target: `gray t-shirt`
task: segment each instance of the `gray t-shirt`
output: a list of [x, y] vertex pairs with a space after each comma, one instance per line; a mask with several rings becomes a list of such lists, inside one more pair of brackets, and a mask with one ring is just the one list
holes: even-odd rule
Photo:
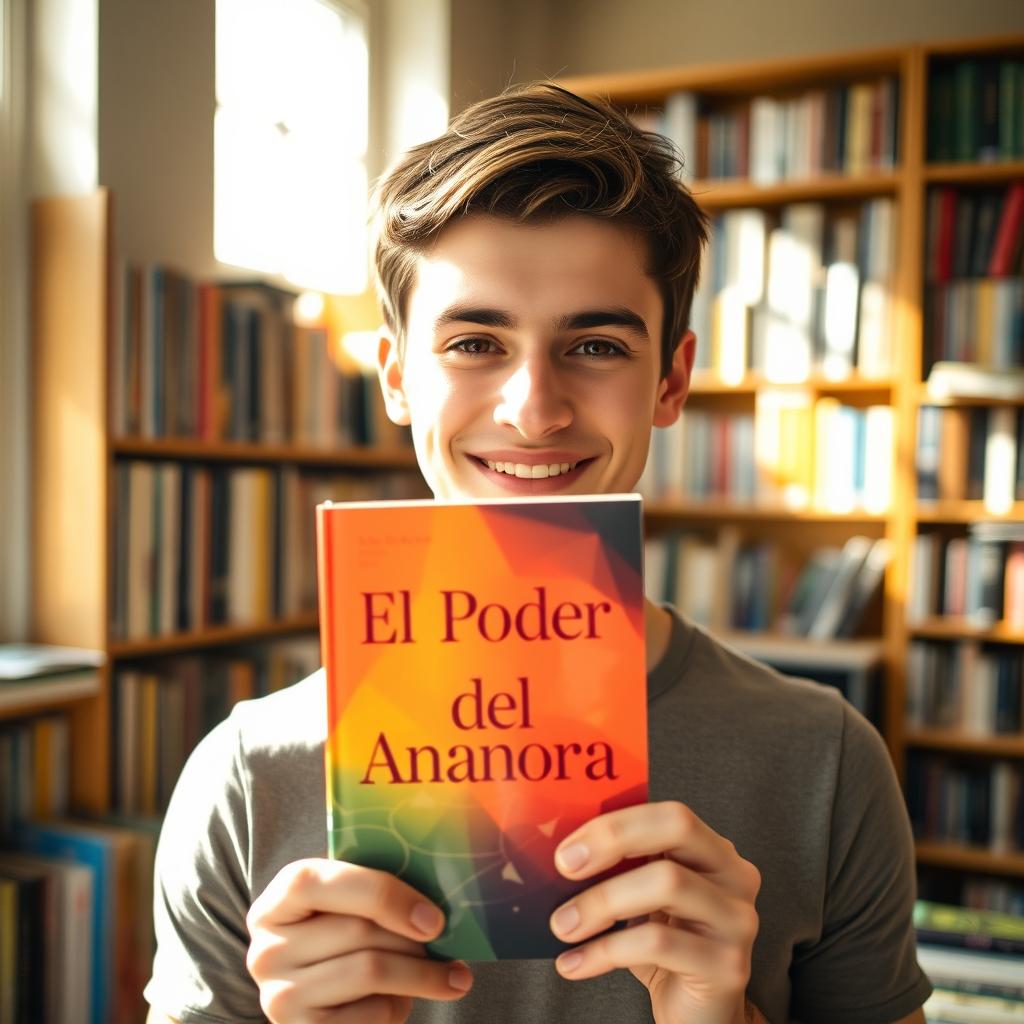
[[[650, 799], [683, 801], [760, 869], [763, 881], [757, 904], [761, 927], [754, 947], [749, 996], [772, 1023], [788, 1021], [869, 1024], [897, 1021], [923, 1004], [931, 988], [917, 964], [911, 918], [914, 884], [912, 840], [905, 808], [885, 747], [876, 731], [831, 688], [779, 676], [675, 616], [668, 651], [648, 677]], [[323, 744], [326, 733], [325, 682], [321, 671], [284, 691], [241, 705], [196, 748], [179, 780], [164, 823], [156, 863], [155, 920], [158, 948], [145, 997], [155, 1008], [184, 1022], [263, 1021], [257, 990], [245, 967], [247, 909], [283, 865], [297, 859], [327, 854]], [[456, 1003], [417, 1002], [410, 1020], [416, 1024], [595, 1022], [651, 1022], [647, 990], [625, 970], [580, 983], [560, 979], [549, 960], [475, 964], [471, 994]]]

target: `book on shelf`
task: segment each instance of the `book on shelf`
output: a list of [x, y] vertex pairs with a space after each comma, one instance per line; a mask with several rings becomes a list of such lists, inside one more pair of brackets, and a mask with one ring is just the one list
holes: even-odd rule
[[784, 636], [824, 639], [846, 638], [855, 636], [871, 603], [880, 591], [891, 552], [888, 540], [853, 536], [842, 549], [825, 545], [802, 558], [771, 543], [742, 541], [734, 529], [727, 528], [710, 535], [683, 532], [658, 534], [645, 540], [647, 594], [654, 601], [669, 601], [695, 623], [716, 631], [774, 632]]
[[929, 373], [926, 384], [927, 396], [934, 400], [965, 398], [986, 398], [1024, 401], [1024, 368], [990, 368], [968, 363], [952, 362], [940, 362], [933, 365]]
[[319, 500], [419, 495], [423, 490], [414, 475], [396, 471], [363, 475], [299, 471], [295, 466], [276, 468], [242, 466], [226, 467], [125, 459], [116, 464], [114, 498], [120, 530], [113, 537], [113, 637], [126, 641], [200, 630], [215, 625], [262, 624], [311, 612], [316, 606], [313, 509]]
[[998, 854], [1024, 851], [1024, 766], [1002, 759], [974, 762], [942, 754], [913, 751], [908, 758], [906, 778], [907, 801], [915, 836], [920, 840], [971, 846]]
[[892, 291], [895, 269], [896, 209], [892, 199], [880, 198], [863, 201], [856, 210], [833, 210], [818, 202], [790, 203], [777, 212], [750, 208], [725, 211], [713, 217], [704, 272], [691, 309], [691, 324], [698, 338], [697, 369], [707, 369], [726, 384], [738, 384], [748, 372], [760, 374], [770, 383], [802, 383], [817, 374], [831, 380], [843, 380], [855, 372], [867, 379], [887, 379], [892, 373]]
[[[87, 1019], [94, 952], [90, 925], [93, 902], [93, 877], [88, 868], [67, 861], [0, 850], [0, 934], [6, 938], [0, 944], [0, 1021], [21, 1020], [70, 1024]], [[5, 888], [13, 897], [4, 898]]]
[[647, 793], [646, 708], [640, 502], [636, 495], [484, 501], [473, 505], [421, 503], [322, 505], [317, 510], [322, 655], [328, 688], [327, 793], [330, 856], [395, 871], [445, 910], [447, 930], [427, 948], [437, 956], [482, 959], [547, 957], [564, 948], [546, 925], [551, 912], [580, 888], [554, 871], [553, 852], [566, 835], [597, 814], [644, 801]]
[[689, 90], [669, 93], [661, 110], [633, 116], [643, 128], [668, 136], [679, 148], [691, 166], [687, 176], [705, 179], [747, 178], [760, 185], [833, 173], [857, 174], [894, 168], [898, 149], [899, 84], [896, 75], [883, 76], [808, 89], [795, 96], [756, 95], [722, 103]]
[[262, 696], [311, 675], [319, 666], [319, 647], [314, 634], [292, 638], [282, 638], [216, 654], [187, 654], [117, 668], [111, 684], [111, 742], [113, 754], [113, 804], [124, 815], [154, 815], [164, 811], [185, 760], [202, 737], [228, 714], [236, 702]]
[[165, 266], [130, 266], [122, 268], [111, 359], [111, 430], [114, 437], [187, 438], [211, 443], [227, 441], [266, 445], [288, 444], [326, 449], [358, 445], [393, 447], [410, 444], [410, 432], [387, 419], [376, 378], [336, 353], [325, 326], [297, 323], [293, 310], [295, 294], [264, 283], [242, 282], [198, 283]]
[[1024, 434], [1024, 411], [1017, 407], [1007, 406], [969, 408], [922, 405], [918, 410], [916, 461], [917, 497], [922, 502], [937, 501], [981, 500], [989, 514], [1004, 515], [1011, 511], [1015, 502], [1024, 496], [1024, 452], [1020, 447]]
[[1024, 918], [1016, 915], [943, 904], [918, 899], [914, 904], [913, 921], [918, 942], [936, 946], [946, 946], [954, 948], [989, 950], [995, 952], [1024, 956]]
[[1012, 55], [986, 57], [972, 56], [932, 61], [929, 70], [928, 93], [928, 159], [940, 162], [1013, 160], [1024, 157], [1024, 62]]
[[91, 670], [101, 667], [106, 661], [104, 652], [92, 649], [54, 645], [23, 643], [0, 643], [0, 681], [19, 681]]
[[1014, 647], [982, 645], [975, 641], [944, 642], [916, 640], [909, 645], [906, 662], [906, 726], [912, 729], [944, 729], [980, 738], [1024, 733], [1024, 703], [1022, 699], [1022, 677], [1024, 673], [1024, 655]]

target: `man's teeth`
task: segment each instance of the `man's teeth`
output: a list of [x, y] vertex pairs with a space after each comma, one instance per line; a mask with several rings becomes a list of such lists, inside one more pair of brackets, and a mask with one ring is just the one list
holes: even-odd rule
[[489, 468], [495, 471], [504, 473], [508, 475], [526, 479], [537, 479], [557, 476], [566, 473], [575, 468], [578, 463], [564, 463], [545, 465], [529, 465], [507, 462], [484, 460]]

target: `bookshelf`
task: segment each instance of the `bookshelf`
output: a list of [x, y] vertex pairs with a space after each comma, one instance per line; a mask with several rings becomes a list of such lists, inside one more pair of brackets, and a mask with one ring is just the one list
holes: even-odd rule
[[103, 650], [108, 661], [90, 685], [50, 690], [41, 686], [7, 694], [0, 708], [0, 719], [60, 710], [70, 715], [70, 798], [73, 809], [102, 815], [116, 806], [112, 775], [116, 705], [114, 685], [118, 671], [156, 672], [163, 659], [218, 656], [256, 644], [302, 636], [315, 637], [316, 609], [253, 621], [205, 623], [197, 628], [130, 637], [114, 631], [115, 553], [129, 527], [117, 502], [118, 466], [145, 464], [230, 472], [243, 468], [327, 475], [408, 474], [413, 489], [416, 461], [411, 448], [392, 445], [317, 446], [305, 443], [272, 443], [173, 436], [147, 437], [113, 433], [115, 334], [120, 328], [117, 304], [123, 300], [113, 248], [113, 200], [105, 189], [86, 196], [43, 199], [32, 204], [31, 220], [33, 248], [32, 291], [35, 438], [33, 507], [37, 510], [33, 563], [35, 581], [31, 621], [34, 640]]
[[[692, 529], [713, 536], [723, 529], [808, 550], [854, 532], [883, 537], [892, 545], [876, 630], [860, 641], [879, 645], [885, 680], [881, 727], [899, 777], [906, 786], [908, 756], [932, 751], [980, 766], [998, 760], [1019, 764], [1024, 756], [1024, 728], [1012, 734], [976, 735], [953, 729], [909, 729], [905, 720], [908, 651], [915, 641], [991, 643], [1020, 651], [1024, 632], [1002, 622], [981, 626], [962, 617], [933, 616], [910, 623], [907, 614], [915, 539], [922, 530], [961, 536], [972, 523], [1024, 521], [1024, 501], [994, 514], [982, 500], [917, 501], [916, 465], [918, 410], [926, 405], [986, 408], [1021, 407], [1021, 400], [984, 398], [933, 400], [925, 387], [926, 243], [929, 189], [940, 186], [967, 189], [1007, 188], [1024, 177], [1024, 160], [1019, 152], [1000, 159], [930, 160], [929, 107], [938, 71], [956, 61], [1024, 60], [1024, 36], [1006, 36], [766, 62], [752, 62], [567, 78], [559, 82], [570, 90], [611, 100], [649, 130], [660, 110], [665, 133], [689, 139], [694, 153], [683, 147], [688, 186], [711, 218], [749, 209], [762, 212], [769, 224], [792, 204], [822, 204], [827, 211], [844, 211], [882, 198], [891, 202], [898, 227], [889, 285], [892, 307], [889, 329], [891, 374], [859, 374], [856, 365], [841, 379], [825, 379], [816, 368], [796, 384], [776, 383], [750, 367], [724, 381], [713, 368], [696, 371], [687, 408], [737, 415], [752, 413], [762, 390], [788, 388], [862, 408], [878, 403], [892, 409], [894, 446], [889, 506], [884, 513], [783, 508], [764, 501], [655, 501], [649, 506], [648, 525], [652, 533]], [[839, 173], [827, 170], [757, 183], [754, 133], [738, 136], [739, 162], [746, 160], [751, 176], [708, 178], [699, 174], [710, 162], [708, 137], [716, 130], [713, 117], [737, 118], [745, 131], [755, 114], [743, 114], [743, 104], [766, 95], [781, 105], [816, 90], [830, 91], [876, 80], [883, 75], [898, 82], [897, 147], [893, 164]], [[1024, 874], [1024, 849], [1001, 853], [963, 843], [919, 841], [918, 864], [963, 877], [971, 874], [1019, 881]], [[727, 638], [752, 650], [780, 647], [805, 663], [812, 645], [798, 638], [768, 638], [755, 634]], [[680, 92], [690, 96], [674, 107]]]

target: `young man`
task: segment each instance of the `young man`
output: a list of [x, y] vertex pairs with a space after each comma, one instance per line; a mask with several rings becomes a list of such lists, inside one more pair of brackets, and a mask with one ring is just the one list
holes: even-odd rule
[[[660, 1024], [733, 1024], [753, 1020], [875, 1024], [924, 1022], [919, 1008], [931, 989], [917, 965], [910, 916], [914, 889], [912, 843], [904, 807], [884, 746], [873, 729], [829, 688], [784, 679], [718, 643], [667, 609], [647, 603], [651, 803], [597, 817], [562, 842], [555, 861], [564, 875], [585, 882], [625, 857], [650, 857], [642, 866], [590, 886], [552, 915], [551, 928], [574, 947], [557, 960], [454, 965], [426, 959], [422, 943], [442, 931], [442, 912], [392, 875], [324, 859], [324, 681], [321, 673], [276, 695], [242, 705], [200, 745], [184, 771], [166, 819], [158, 855], [156, 911], [158, 951], [146, 995], [155, 1021], [386, 1022], [656, 1022]], [[420, 468], [439, 499], [630, 491], [644, 468], [652, 427], [673, 424], [687, 395], [696, 342], [686, 323], [707, 228], [705, 218], [675, 176], [675, 157], [664, 141], [637, 130], [612, 108], [539, 84], [470, 107], [441, 138], [412, 150], [382, 181], [375, 196], [378, 277], [387, 326], [380, 344], [380, 376], [391, 418], [411, 425]], [[602, 935], [617, 920], [631, 926]]]

